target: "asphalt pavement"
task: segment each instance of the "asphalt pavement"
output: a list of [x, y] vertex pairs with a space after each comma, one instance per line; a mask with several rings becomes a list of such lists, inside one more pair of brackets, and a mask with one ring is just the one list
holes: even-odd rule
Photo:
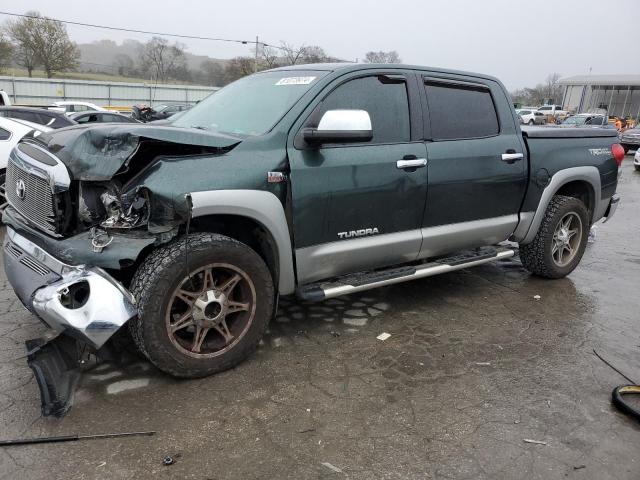
[[[640, 383], [640, 173], [633, 170], [631, 155], [626, 157], [619, 189], [623, 199], [614, 219], [598, 227], [579, 268], [566, 279], [550, 281], [534, 277], [524, 270], [517, 258], [316, 304], [285, 300], [259, 351], [238, 368], [202, 380], [180, 381], [167, 377], [139, 358], [122, 365], [103, 364], [84, 375], [71, 412], [61, 420], [41, 417], [37, 385], [25, 361], [24, 341], [42, 334], [41, 322], [25, 311], [0, 272], [0, 438], [155, 430], [154, 436], [0, 448], [0, 479], [281, 479], [599, 479], [636, 479], [640, 477], [640, 424], [611, 407], [611, 390], [626, 381], [594, 355], [593, 349], [634, 380]], [[175, 463], [164, 467], [162, 459], [169, 454]], [[383, 331], [391, 335], [385, 340], [376, 339]]]

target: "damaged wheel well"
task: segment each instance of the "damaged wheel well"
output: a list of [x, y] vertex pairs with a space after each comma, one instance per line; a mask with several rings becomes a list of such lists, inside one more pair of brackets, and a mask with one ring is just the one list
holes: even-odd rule
[[215, 214], [198, 217], [192, 219], [189, 232], [201, 232], [218, 233], [229, 237], [244, 243], [258, 253], [267, 265], [272, 275], [274, 284], [278, 285], [279, 275], [279, 262], [277, 246], [273, 237], [269, 231], [262, 225], [258, 222], [250, 218], [236, 215]]

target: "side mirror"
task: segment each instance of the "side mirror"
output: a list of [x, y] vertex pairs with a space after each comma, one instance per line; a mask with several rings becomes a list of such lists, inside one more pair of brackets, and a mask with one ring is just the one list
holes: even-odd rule
[[311, 145], [317, 145], [331, 143], [342, 143], [365, 142], [369, 141], [373, 138], [373, 134], [370, 116], [365, 110], [330, 110], [325, 112], [320, 121], [317, 128], [307, 128], [303, 129], [303, 137], [306, 142]]

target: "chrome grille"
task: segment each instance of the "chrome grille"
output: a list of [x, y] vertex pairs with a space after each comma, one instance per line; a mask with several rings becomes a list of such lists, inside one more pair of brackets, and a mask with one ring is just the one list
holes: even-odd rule
[[30, 269], [34, 272], [41, 276], [45, 276], [51, 273], [50, 269], [33, 258], [29, 256], [24, 254], [24, 252], [10, 241], [5, 241], [5, 251], [19, 261], [23, 265]]
[[49, 269], [32, 258], [28, 256], [25, 256], [20, 259], [20, 263], [33, 271], [41, 276], [45, 276], [51, 273]]
[[[10, 158], [7, 166], [6, 175], [5, 193], [8, 201], [12, 207], [28, 220], [32, 222], [40, 228], [55, 235], [56, 229], [55, 199], [48, 181], [44, 178], [21, 168]], [[18, 197], [17, 186], [20, 179], [24, 184], [24, 191], [23, 198]]]
[[24, 252], [10, 242], [6, 242], [5, 245], [5, 250], [6, 250], [8, 254], [12, 255], [14, 258], [18, 259]]

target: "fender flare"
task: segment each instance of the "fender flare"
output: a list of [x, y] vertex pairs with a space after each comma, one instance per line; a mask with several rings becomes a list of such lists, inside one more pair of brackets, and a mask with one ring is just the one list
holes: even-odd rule
[[218, 190], [191, 192], [192, 210], [192, 218], [210, 215], [221, 214], [243, 216], [254, 220], [263, 226], [272, 236], [275, 242], [277, 250], [279, 270], [278, 290], [280, 294], [287, 295], [295, 292], [295, 277], [291, 242], [289, 230], [283, 206], [278, 198], [273, 193], [257, 190], [239, 189], [237, 190]]
[[[529, 227], [525, 231], [526, 225], [522, 226], [518, 225], [516, 232], [527, 231], [521, 238], [516, 234], [514, 240], [523, 245], [530, 243], [536, 235], [541, 224], [548, 206], [552, 198], [562, 186], [574, 181], [585, 181], [593, 188], [594, 194], [594, 208], [592, 214], [592, 223], [602, 218], [606, 209], [607, 202], [601, 198], [601, 185], [600, 174], [597, 168], [593, 166], [583, 166], [564, 169], [557, 172], [552, 176], [549, 184], [543, 191], [538, 206], [533, 215]], [[521, 219], [528, 218], [521, 214]]]

